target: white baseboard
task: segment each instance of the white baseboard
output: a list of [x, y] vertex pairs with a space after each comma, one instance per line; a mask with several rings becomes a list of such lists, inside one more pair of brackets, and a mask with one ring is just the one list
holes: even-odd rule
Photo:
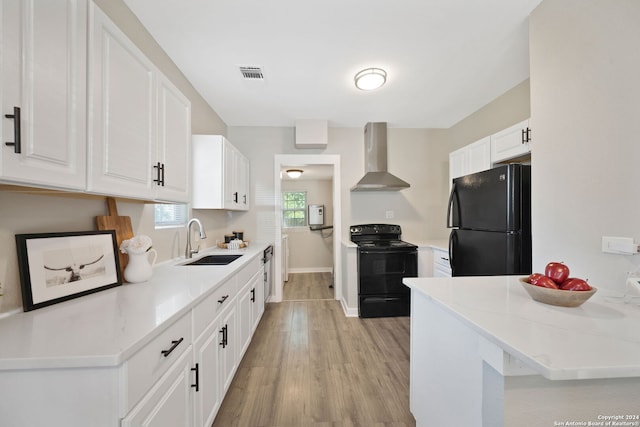
[[340, 302], [344, 313], [346, 317], [358, 317], [358, 309], [356, 306], [355, 308], [351, 307], [351, 308], [347, 306], [346, 301], [342, 298], [341, 297]]
[[332, 267], [311, 267], [307, 268], [289, 268], [288, 272], [291, 274], [300, 273], [323, 273], [327, 272], [330, 273], [334, 270], [333, 269]]

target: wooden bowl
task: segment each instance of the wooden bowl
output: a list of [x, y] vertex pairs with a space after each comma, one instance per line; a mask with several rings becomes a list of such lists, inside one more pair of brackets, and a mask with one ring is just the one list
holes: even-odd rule
[[565, 307], [576, 307], [581, 305], [597, 292], [597, 288], [592, 287], [590, 291], [572, 291], [548, 288], [532, 285], [528, 283], [527, 278], [520, 278], [519, 280], [524, 288], [533, 300], [550, 305]]

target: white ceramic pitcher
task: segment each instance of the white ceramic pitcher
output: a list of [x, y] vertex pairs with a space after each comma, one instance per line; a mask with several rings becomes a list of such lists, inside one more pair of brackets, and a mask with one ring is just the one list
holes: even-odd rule
[[[156, 261], [157, 253], [155, 249], [151, 248], [147, 252], [141, 253], [137, 253], [127, 252], [129, 259], [128, 263], [124, 270], [124, 277], [127, 283], [138, 283], [148, 281], [152, 275], [152, 268]], [[151, 262], [149, 260], [149, 254], [153, 253], [153, 258]]]

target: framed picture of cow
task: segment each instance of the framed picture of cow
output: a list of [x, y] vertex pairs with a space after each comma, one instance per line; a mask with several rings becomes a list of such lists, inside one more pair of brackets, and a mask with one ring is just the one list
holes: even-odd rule
[[29, 311], [121, 285], [122, 281], [120, 273], [115, 230], [34, 234], [16, 234], [16, 241], [22, 291], [24, 311]]

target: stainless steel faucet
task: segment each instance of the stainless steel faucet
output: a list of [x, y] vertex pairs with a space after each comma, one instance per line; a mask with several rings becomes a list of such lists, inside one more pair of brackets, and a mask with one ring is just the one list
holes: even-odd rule
[[187, 241], [185, 253], [185, 258], [192, 258], [193, 254], [199, 253], [199, 247], [192, 251], [191, 238], [191, 227], [192, 223], [196, 223], [198, 226], [200, 239], [206, 239], [207, 237], [203, 227], [200, 221], [196, 218], [192, 218], [188, 223], [186, 227], [187, 229], [187, 237], [186, 241]]

